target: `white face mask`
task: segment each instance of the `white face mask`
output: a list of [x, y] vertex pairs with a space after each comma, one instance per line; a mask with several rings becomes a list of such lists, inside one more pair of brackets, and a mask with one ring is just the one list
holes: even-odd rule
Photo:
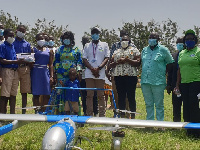
[[8, 37], [6, 41], [11, 44], [15, 41], [15, 38], [11, 37]]
[[17, 31], [16, 35], [20, 38], [24, 38], [25, 35], [26, 34], [19, 31]]
[[41, 47], [43, 47], [45, 43], [45, 40], [40, 40], [36, 42], [38, 43], [37, 44]]
[[129, 41], [122, 41], [121, 44], [122, 48], [127, 48], [129, 44]]

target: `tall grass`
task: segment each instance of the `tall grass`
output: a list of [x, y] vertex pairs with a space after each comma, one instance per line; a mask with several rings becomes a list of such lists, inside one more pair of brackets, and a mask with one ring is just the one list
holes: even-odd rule
[[[200, 144], [199, 140], [187, 137], [184, 129], [176, 129], [178, 130], [172, 129], [166, 129], [165, 131], [161, 131], [156, 129], [150, 130], [135, 128], [126, 128], [124, 130], [125, 134], [125, 138], [123, 139], [122, 148], [124, 150], [133, 150], [137, 149], [146, 150], [156, 150], [160, 149], [169, 150], [167, 149], [174, 150], [183, 150], [200, 149]], [[40, 149], [43, 137], [46, 131], [50, 126], [55, 123], [34, 122], [30, 122], [30, 123], [7, 134], [0, 137], [0, 149], [12, 150], [35, 150]], [[111, 132], [107, 131], [96, 131], [87, 129], [90, 127], [95, 127], [100, 125], [85, 125], [84, 127], [78, 128], [77, 132], [77, 136], [84, 136], [88, 138], [91, 142], [95, 150], [109, 150], [111, 146], [112, 136]], [[136, 115], [136, 119], [145, 119], [146, 115], [145, 105], [142, 93], [140, 88], [137, 88], [136, 93], [137, 108], [137, 112], [141, 113], [140, 115]], [[172, 121], [172, 107], [171, 94], [170, 96], [165, 92], [164, 106], [165, 108], [165, 121]], [[80, 147], [85, 150], [89, 150], [93, 148], [90, 143], [86, 140], [82, 140]], [[18, 94], [17, 99], [17, 107], [21, 107], [21, 96], [22, 95]], [[107, 110], [106, 116], [110, 117], [114, 116], [112, 110]], [[28, 106], [32, 106], [32, 98], [30, 94], [28, 97]], [[33, 110], [28, 110], [27, 113], [33, 113]], [[21, 110], [17, 110], [17, 113], [21, 113]]]

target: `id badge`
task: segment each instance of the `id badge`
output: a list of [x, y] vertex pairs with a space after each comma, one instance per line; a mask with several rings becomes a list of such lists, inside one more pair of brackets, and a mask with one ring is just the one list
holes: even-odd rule
[[94, 59], [90, 62], [95, 63], [97, 61]]

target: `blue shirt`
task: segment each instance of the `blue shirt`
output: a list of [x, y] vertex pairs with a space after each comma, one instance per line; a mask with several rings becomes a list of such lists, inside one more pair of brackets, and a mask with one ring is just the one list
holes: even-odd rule
[[[79, 100], [79, 90], [66, 90], [66, 93], [67, 101], [78, 102]], [[78, 80], [77, 79], [73, 82], [69, 79], [66, 83], [66, 87], [80, 88], [80, 84]]]
[[141, 80], [141, 84], [146, 83], [154, 85], [166, 84], [166, 65], [174, 62], [174, 60], [167, 47], [158, 44], [152, 51], [149, 46], [145, 47], [142, 51], [141, 57], [142, 63], [142, 71]]
[[23, 39], [20, 41], [16, 39], [18, 38], [15, 38], [15, 41], [13, 43], [16, 53], [16, 54], [21, 53], [31, 53], [31, 48], [30, 43]]
[[[14, 50], [14, 45], [9, 43], [6, 41], [4, 41], [4, 43], [0, 45], [0, 58], [8, 60], [17, 60], [16, 55], [15, 48]], [[2, 68], [16, 68], [19, 66], [16, 64], [2, 64], [2, 66], [1, 64]]]

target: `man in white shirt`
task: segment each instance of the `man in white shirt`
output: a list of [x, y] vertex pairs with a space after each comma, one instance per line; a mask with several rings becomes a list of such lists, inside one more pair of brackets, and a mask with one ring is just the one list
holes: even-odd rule
[[[110, 54], [109, 48], [107, 43], [105, 42], [101, 42], [99, 39], [100, 32], [99, 28], [95, 27], [94, 26], [91, 30], [91, 32], [92, 42], [86, 44], [84, 48], [83, 59], [83, 61], [86, 67], [85, 73], [86, 87], [89, 88], [99, 88], [103, 89], [104, 88], [105, 80], [105, 65], [107, 64]], [[87, 108], [86, 112], [88, 116], [93, 116], [93, 99], [94, 91], [92, 90], [88, 90], [87, 93], [87, 97], [86, 102]], [[104, 117], [105, 115], [105, 102], [104, 91], [100, 90], [96, 92], [98, 93], [97, 94], [99, 102], [99, 115], [100, 117]]]

